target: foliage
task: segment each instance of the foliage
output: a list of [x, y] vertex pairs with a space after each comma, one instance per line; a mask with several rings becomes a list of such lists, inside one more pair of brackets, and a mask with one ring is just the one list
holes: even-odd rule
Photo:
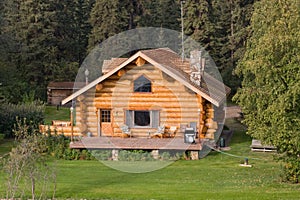
[[70, 142], [70, 138], [63, 135], [56, 135], [58, 134], [51, 135], [49, 130], [49, 134], [47, 134], [46, 141], [47, 150], [46, 152], [57, 159], [70, 160], [90, 160], [94, 159], [91, 152], [86, 150], [73, 149], [69, 148]]
[[12, 148], [8, 158], [4, 162], [4, 170], [7, 176], [6, 186], [7, 188], [6, 199], [24, 198], [26, 193], [30, 191], [32, 199], [43, 199], [47, 197], [49, 188], [52, 187], [54, 188], [52, 199], [53, 197], [54, 199], [55, 189], [56, 176], [54, 168], [48, 165], [43, 154], [46, 150], [45, 140], [45, 136], [43, 136], [26, 124], [26, 122], [18, 120], [14, 132], [16, 139], [16, 147]]
[[[43, 123], [44, 117], [44, 105], [37, 101], [34, 101], [34, 102], [15, 105], [16, 104], [6, 103], [0, 105], [0, 132], [5, 134], [8, 137], [12, 137], [13, 135], [12, 131], [18, 119], [30, 126], [30, 131], [36, 129], [38, 129], [39, 125]], [[27, 119], [25, 120], [23, 121], [23, 119]]]
[[300, 15], [299, 2], [295, 0], [282, 1], [278, 0], [271, 1], [263, 0], [256, 3], [251, 23], [252, 35], [248, 43], [245, 56], [238, 66], [237, 73], [243, 77], [242, 87], [235, 96], [235, 100], [240, 104], [245, 115], [245, 122], [249, 129], [247, 133], [254, 137], [263, 141], [264, 143], [271, 144], [277, 147], [281, 158], [284, 162], [285, 179], [295, 183], [299, 182], [300, 174], [300, 133], [300, 120], [299, 116], [300, 108], [300, 59], [299, 55], [300, 41], [300, 24], [299, 26]]
[[145, 151], [141, 150], [120, 150], [118, 154], [118, 160], [121, 161], [149, 161], [154, 160], [150, 152]]
[[132, 6], [135, 1], [133, 3], [129, 3], [132, 1], [125, 0], [127, 1], [111, 0], [113, 1], [100, 0], [96, 0], [93, 8], [91, 12], [90, 22], [93, 27], [89, 39], [89, 48], [90, 50], [98, 44], [102, 42], [109, 37], [121, 32], [129, 29], [129, 27], [134, 28], [132, 23], [133, 19], [130, 19], [130, 12], [134, 12], [134, 8], [128, 10], [128, 6]]
[[[2, 0], [0, 4], [0, 67], [1, 72], [0, 79], [3, 85], [1, 92], [7, 102], [18, 103], [27, 94], [34, 90], [35, 97], [46, 101], [46, 86], [51, 81], [73, 81], [79, 67], [89, 50], [112, 35], [138, 27], [159, 27], [180, 30], [180, 1], [174, 0], [159, 0], [155, 1], [141, 0], [127, 1], [114, 0], [110, 1], [100, 0], [49, 1], [31, 0], [19, 1], [15, 0]], [[184, 2], [184, 31], [186, 35], [191, 36], [209, 51], [212, 57], [220, 68], [226, 84], [232, 87], [233, 93], [240, 83], [238, 78], [232, 74], [238, 60], [243, 56], [245, 43], [249, 32], [248, 26], [254, 0], [232, 0], [228, 1], [210, 0], [193, 0]], [[134, 41], [139, 42], [139, 38]]]
[[[5, 69], [7, 77], [4, 76], [5, 90], [12, 96], [12, 100], [16, 101], [21, 98], [13, 98], [14, 94], [25, 94], [32, 90], [35, 91], [35, 97], [46, 101], [46, 86], [51, 81], [69, 81], [74, 79], [78, 68], [85, 56], [85, 51], [88, 40], [88, 34], [91, 28], [88, 21], [90, 11], [94, 1], [90, 0], [62, 1], [53, 1], [27, 0], [23, 1], [9, 0], [5, 0], [0, 4], [1, 14], [0, 19], [3, 25], [0, 29], [0, 37], [1, 47], [6, 48], [0, 58], [0, 67]], [[15, 92], [19, 87], [21, 93]], [[9, 87], [12, 82], [14, 87]]]
[[[101, 0], [96, 0], [93, 8], [91, 12], [90, 22], [93, 28], [89, 37], [89, 50], [95, 47], [95, 45], [102, 42], [109, 37], [127, 30], [133, 29], [139, 27], [157, 27], [168, 28], [174, 30], [180, 30], [180, 5], [178, 1], [172, 0], [161, 0], [157, 1], [139, 0], [128, 0], [124, 1], [116, 0], [109, 1]], [[139, 42], [138, 40], [135, 42]]]
[[112, 158], [112, 151], [110, 150], [92, 150], [92, 152], [91, 152], [94, 157], [99, 160], [105, 161], [107, 160], [111, 160]]
[[248, 27], [250, 22], [250, 18], [252, 14], [254, 0], [232, 0], [228, 1], [210, 0], [204, 0], [202, 1], [196, 0], [188, 1], [184, 4], [184, 33], [198, 42], [208, 51], [220, 70], [225, 83], [232, 88], [232, 92], [235, 93], [236, 88], [240, 85], [240, 81], [237, 76], [232, 73], [235, 68], [238, 60], [243, 56], [245, 47], [245, 42], [249, 34], [249, 30]]
[[140, 0], [141, 12], [139, 17], [137, 21], [137, 26], [140, 27], [159, 27], [166, 28], [179, 31], [181, 26], [180, 25], [180, 2], [175, 0], [160, 0], [156, 1]]

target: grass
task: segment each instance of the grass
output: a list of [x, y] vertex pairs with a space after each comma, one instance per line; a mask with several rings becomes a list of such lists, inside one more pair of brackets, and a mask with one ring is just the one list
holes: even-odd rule
[[0, 158], [8, 153], [11, 149], [13, 145], [13, 141], [15, 140], [11, 139], [0, 139]]
[[58, 110], [56, 106], [46, 106], [45, 111], [45, 124], [47, 125], [51, 125], [53, 119], [54, 120], [58, 120], [69, 121], [70, 119], [70, 109], [65, 107], [59, 107], [59, 109]]
[[[300, 185], [294, 185], [280, 182], [280, 163], [276, 163], [273, 159], [274, 154], [270, 153], [255, 152], [251, 152], [249, 147], [252, 139], [244, 133], [243, 126], [238, 124], [233, 120], [229, 120], [225, 123], [235, 130], [233, 138], [231, 142], [231, 150], [225, 153], [211, 152], [206, 158], [196, 161], [189, 161], [179, 160], [164, 168], [159, 170], [147, 173], [135, 174], [122, 172], [112, 169], [97, 161], [69, 161], [59, 160], [56, 162], [57, 174], [57, 190], [56, 197], [59, 199], [132, 199], [246, 199], [258, 199], [262, 200], [267, 199], [285, 199], [290, 200], [295, 199], [299, 199], [300, 193]], [[246, 156], [249, 160], [249, 164], [253, 165], [253, 168], [241, 167], [238, 165], [243, 161]], [[0, 187], [0, 197], [5, 196], [5, 191], [4, 187]], [[5, 181], [0, 178], [0, 186]], [[9, 147], [10, 142], [4, 143]], [[0, 177], [4, 177], [1, 173]]]

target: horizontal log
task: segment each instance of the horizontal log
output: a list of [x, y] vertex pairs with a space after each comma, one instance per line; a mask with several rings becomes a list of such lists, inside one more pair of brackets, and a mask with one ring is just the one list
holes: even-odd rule
[[103, 84], [97, 84], [96, 87], [96, 92], [102, 91], [100, 90], [103, 88]]
[[218, 126], [217, 122], [210, 122], [212, 123], [207, 123], [204, 125], [211, 129], [215, 129], [215, 131], [218, 127]]
[[117, 73], [118, 77], [124, 76], [123, 75], [127, 72], [123, 69], [119, 70]]
[[[139, 67], [143, 66], [146, 62], [146, 60], [142, 59], [144, 58], [138, 57], [135, 62], [135, 64]], [[145, 66], [146, 68], [148, 67], [146, 66]]]
[[205, 133], [205, 138], [210, 139], [214, 139], [214, 134], [208, 133], [206, 135]]

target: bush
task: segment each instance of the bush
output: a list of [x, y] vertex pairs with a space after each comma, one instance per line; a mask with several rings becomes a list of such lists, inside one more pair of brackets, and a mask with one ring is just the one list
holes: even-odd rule
[[154, 160], [150, 152], [145, 151], [141, 150], [121, 150], [120, 152], [119, 150], [118, 159], [121, 161], [149, 161]]
[[52, 135], [48, 133], [47, 139], [47, 150], [48, 154], [58, 159], [71, 160], [93, 160], [94, 158], [91, 153], [91, 152], [86, 150], [72, 149], [69, 148], [70, 140], [70, 138], [63, 135], [58, 135], [56, 134]]
[[[7, 103], [0, 105], [0, 132], [5, 134], [6, 137], [12, 137], [14, 136], [12, 132], [17, 121], [17, 119], [19, 119], [27, 125], [30, 125], [30, 129], [38, 129], [39, 125], [43, 123], [44, 119], [44, 106], [41, 102], [35, 101], [34, 102], [22, 104], [16, 104], [18, 105]], [[29, 132], [34, 132], [30, 130], [29, 130]], [[25, 119], [27, 120], [22, 120]]]
[[110, 150], [93, 150], [91, 153], [96, 159], [101, 160], [111, 160], [112, 158], [112, 151]]
[[283, 165], [283, 169], [282, 180], [286, 182], [297, 183], [299, 183], [300, 181], [300, 159], [299, 155], [297, 156], [291, 157], [293, 156], [287, 156], [284, 154], [278, 159], [284, 162]]

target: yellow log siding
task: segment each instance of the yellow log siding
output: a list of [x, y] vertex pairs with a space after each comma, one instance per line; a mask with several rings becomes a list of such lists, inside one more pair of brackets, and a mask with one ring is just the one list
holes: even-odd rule
[[[213, 111], [212, 106], [199, 96], [187, 88], [182, 84], [155, 67], [149, 64], [145, 64], [139, 67], [131, 63], [123, 69], [121, 77], [116, 73], [101, 83], [101, 88], [92, 88], [83, 95], [77, 98], [76, 107], [76, 126], [81, 127], [83, 133], [91, 132], [94, 136], [98, 134], [99, 128], [98, 109], [111, 109], [112, 117], [112, 126], [115, 134], [120, 133], [120, 126], [125, 124], [125, 110], [160, 110], [160, 125], [173, 126], [180, 127], [180, 124], [188, 124], [191, 122], [197, 122], [203, 125], [201, 131], [208, 130], [203, 128], [207, 122], [204, 120], [213, 118]], [[146, 77], [152, 82], [152, 89], [151, 93], [138, 93], [133, 92], [133, 81], [142, 75]], [[132, 128], [133, 136], [145, 136], [150, 131], [155, 131], [155, 129], [140, 129]], [[198, 109], [201, 109], [201, 119], [199, 115]], [[213, 128], [216, 128], [214, 123]]]

